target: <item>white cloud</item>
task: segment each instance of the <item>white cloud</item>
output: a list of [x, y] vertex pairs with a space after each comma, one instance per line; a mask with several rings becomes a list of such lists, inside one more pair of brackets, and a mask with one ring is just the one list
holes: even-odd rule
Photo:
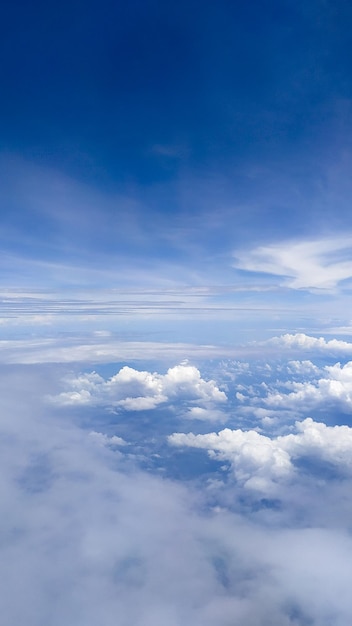
[[334, 289], [341, 281], [352, 278], [351, 237], [336, 237], [332, 238], [300, 241], [286, 241], [281, 243], [263, 246], [241, 254], [236, 253], [236, 261], [234, 267], [253, 272], [266, 273], [282, 277], [281, 285], [296, 289]]
[[[126, 365], [116, 374], [106, 381], [98, 373], [82, 374], [76, 378], [67, 379], [66, 383], [71, 389], [60, 394], [51, 400], [62, 405], [109, 405], [135, 411], [152, 409], [163, 403], [178, 401], [196, 404], [201, 411], [196, 412], [197, 419], [201, 419], [202, 411], [213, 409], [217, 404], [226, 402], [227, 398], [225, 393], [219, 389], [213, 380], [206, 381], [202, 378], [198, 369], [190, 365], [178, 365], [168, 369], [165, 375], [137, 370]], [[209, 412], [204, 413], [205, 420], [209, 418]]]
[[192, 400], [208, 402], [218, 402], [222, 403], [226, 401], [226, 394], [218, 388], [214, 380], [206, 381], [202, 379], [199, 371], [196, 367], [188, 365], [179, 365], [172, 368], [168, 369], [167, 373], [163, 378], [163, 387], [169, 398], [182, 395]]
[[301, 361], [297, 360], [293, 360], [288, 362], [287, 367], [288, 372], [292, 374], [305, 375], [316, 375], [320, 370], [316, 365], [309, 360], [305, 360]]
[[211, 456], [216, 459], [229, 462], [237, 480], [246, 487], [265, 491], [269, 490], [273, 481], [282, 479], [291, 473], [292, 467], [289, 455], [277, 442], [254, 431], [232, 430], [227, 428], [217, 433], [212, 433], [201, 435], [178, 433], [171, 435], [168, 440], [173, 446], [185, 446], [206, 449]]
[[146, 359], [171, 361], [184, 359], [185, 357], [202, 358], [223, 358], [239, 352], [238, 348], [232, 347], [226, 347], [207, 344], [197, 344], [178, 342], [122, 341], [107, 337], [104, 342], [95, 340], [103, 337], [87, 338], [81, 342], [76, 339], [64, 341], [60, 338], [55, 337], [47, 338], [34, 338], [0, 340], [0, 363], [13, 364], [67, 363], [81, 362], [86, 363], [110, 363], [116, 361], [141, 361]]
[[[248, 359], [248, 355], [256, 355], [262, 357], [264, 348], [268, 354], [271, 347], [275, 350], [288, 350], [295, 356], [300, 357], [303, 351], [309, 352], [352, 355], [352, 343], [333, 339], [328, 341], [322, 337], [318, 338], [301, 333], [287, 334], [261, 342], [257, 341], [249, 344], [240, 346], [232, 345], [225, 346], [219, 345], [176, 342], [122, 341], [111, 336], [89, 335], [81, 339], [77, 338], [39, 337], [0, 340], [0, 363], [13, 364], [68, 363], [108, 363], [119, 361], [126, 361], [162, 360], [168, 363], [176, 360], [180, 362], [185, 358], [200, 359], [223, 359], [243, 356]], [[224, 373], [228, 379], [233, 378], [239, 375], [249, 373], [249, 363], [233, 362], [230, 368]]]
[[93, 431], [89, 433], [91, 438], [101, 446], [112, 446], [110, 447], [119, 446], [126, 446], [126, 441], [122, 438], [118, 436], [114, 435], [110, 437], [104, 433]]
[[352, 343], [335, 339], [327, 340], [322, 337], [318, 338], [301, 333], [292, 334], [287, 333], [278, 337], [274, 337], [262, 343], [262, 345], [269, 345], [277, 346], [281, 348], [303, 351], [313, 351], [321, 354], [321, 352], [335, 354], [352, 354]]
[[339, 426], [329, 427], [322, 423], [314, 422], [310, 417], [301, 422], [296, 422], [296, 433], [272, 438], [263, 435], [253, 430], [249, 431], [225, 429], [217, 433], [200, 434], [196, 435], [192, 433], [173, 433], [168, 439], [172, 446], [200, 448], [206, 449], [212, 458], [230, 463], [233, 472], [237, 481], [246, 488], [270, 493], [274, 491], [276, 483], [287, 479], [291, 479], [296, 471], [294, 464], [295, 460], [304, 457], [318, 458], [324, 461], [352, 470], [352, 429], [347, 426]]
[[193, 406], [188, 409], [185, 415], [188, 418], [198, 420], [213, 421], [220, 422], [224, 422], [228, 420], [228, 415], [224, 412], [215, 408], [206, 408], [197, 406]]
[[282, 448], [290, 454], [291, 458], [308, 457], [318, 457], [335, 465], [340, 465], [346, 468], [352, 469], [352, 429], [346, 425], [338, 426], [327, 426], [323, 423], [313, 421], [310, 417], [301, 422], [296, 422], [297, 433], [277, 438]]
[[[66, 626], [117, 626], [182, 626], [227, 626], [234, 624], [285, 626], [332, 623], [341, 626], [351, 623], [350, 581], [352, 576], [352, 538], [348, 532], [351, 516], [350, 480], [343, 489], [333, 484], [324, 499], [315, 499], [316, 483], [304, 492], [296, 489], [296, 475], [288, 468], [291, 485], [286, 489], [285, 476], [275, 458], [285, 458], [278, 441], [265, 453], [265, 441], [253, 439], [253, 455], [247, 453], [247, 467], [256, 469], [256, 458], [267, 463], [267, 473], [285, 482], [283, 488], [297, 508], [271, 526], [258, 515], [253, 522], [237, 499], [235, 485], [230, 486], [229, 499], [237, 507], [236, 514], [219, 505], [210, 510], [201, 485], [185, 485], [141, 471], [123, 452], [119, 437], [96, 431], [92, 434], [74, 425], [70, 409], [60, 418], [39, 400], [44, 387], [57, 386], [57, 369], [40, 368], [4, 368], [0, 380], [1, 415], [0, 434], [0, 497], [2, 503], [0, 561], [0, 611], [3, 624]], [[293, 437], [283, 438], [282, 450], [293, 457], [316, 449], [318, 455], [342, 455], [340, 463], [348, 463], [349, 433], [308, 422]], [[98, 379], [93, 375], [86, 383], [86, 391], [92, 390]], [[317, 522], [312, 525], [312, 512], [318, 501]], [[212, 498], [220, 488], [213, 482]], [[96, 428], [102, 428], [97, 417]]]
[[322, 369], [327, 375], [312, 382], [294, 382], [290, 383], [291, 392], [286, 394], [279, 391], [274, 391], [268, 394], [264, 401], [265, 405], [274, 408], [289, 408], [307, 411], [314, 407], [334, 404], [349, 412], [352, 410], [352, 360], [341, 366], [340, 362], [332, 366], [327, 366]]

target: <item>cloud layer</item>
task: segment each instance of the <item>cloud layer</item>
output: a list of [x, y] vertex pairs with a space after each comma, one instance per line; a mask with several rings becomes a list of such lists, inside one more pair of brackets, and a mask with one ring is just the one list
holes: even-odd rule
[[[0, 609], [4, 624], [95, 626], [99, 623], [110, 626], [173, 626], [192, 623], [196, 626], [229, 626], [236, 622], [255, 626], [297, 626], [334, 624], [344, 626], [351, 621], [350, 582], [352, 574], [352, 543], [350, 535], [335, 524], [346, 525], [351, 515], [346, 509], [350, 481], [332, 504], [331, 497], [336, 483], [319, 504], [314, 495], [317, 485], [306, 485], [306, 493], [299, 487], [293, 467], [296, 460], [307, 454], [350, 468], [351, 429], [332, 429], [306, 419], [291, 435], [269, 439], [254, 432], [225, 431], [189, 440], [190, 445], [199, 444], [232, 464], [239, 480], [264, 480], [284, 486], [291, 480], [289, 493], [295, 507], [295, 497], [303, 501], [303, 514], [298, 521], [291, 512], [283, 525], [247, 515], [244, 500], [236, 513], [221, 503], [221, 496], [215, 480], [205, 488], [200, 484], [186, 485], [141, 470], [121, 438], [85, 430], [74, 424], [68, 406], [64, 415], [58, 418], [40, 400], [45, 369], [37, 374], [29, 368], [15, 369], [10, 373], [3, 372], [0, 383], [2, 410], [0, 449], [1, 478], [0, 485], [3, 510], [7, 512], [0, 520], [3, 540], [0, 565]], [[174, 391], [182, 378], [175, 371], [168, 381]], [[231, 483], [228, 494], [234, 502], [237, 498], [236, 485]], [[204, 397], [212, 396], [211, 387], [202, 387], [198, 394]], [[51, 380], [47, 379], [47, 387], [56, 386], [54, 369]], [[318, 522], [312, 523], [314, 507], [318, 507]], [[217, 493], [220, 506], [213, 505]], [[275, 509], [267, 513], [275, 517]]]

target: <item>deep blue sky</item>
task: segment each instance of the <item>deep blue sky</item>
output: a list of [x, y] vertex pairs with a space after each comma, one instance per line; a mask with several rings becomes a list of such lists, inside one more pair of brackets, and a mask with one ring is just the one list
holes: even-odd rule
[[[309, 168], [328, 146], [334, 147], [344, 121], [348, 123], [352, 81], [350, 67], [352, 6], [347, 2], [290, 2], [193, 2], [161, 3], [147, 0], [142, 2], [63, 2], [52, 5], [45, 2], [8, 2], [1, 11], [1, 145], [3, 150], [20, 152], [28, 158], [54, 165], [79, 177], [112, 185], [133, 182], [145, 184], [174, 179], [182, 170], [219, 169], [228, 176], [238, 167], [253, 160], [284, 161], [285, 167], [292, 167], [292, 159], [303, 158]], [[174, 146], [176, 154], [166, 163], [161, 146]]]
[[[332, 1], [188, 2], [164, 3], [146, 0], [126, 2], [8, 2], [2, 6], [0, 42], [0, 168], [1, 244], [6, 287], [62, 289], [62, 285], [148, 289], [232, 286], [236, 292], [250, 286], [245, 305], [278, 309], [291, 300], [288, 289], [300, 302], [317, 291], [346, 290], [350, 278], [351, 176], [352, 6], [343, 0]], [[230, 304], [225, 291], [220, 305]]]

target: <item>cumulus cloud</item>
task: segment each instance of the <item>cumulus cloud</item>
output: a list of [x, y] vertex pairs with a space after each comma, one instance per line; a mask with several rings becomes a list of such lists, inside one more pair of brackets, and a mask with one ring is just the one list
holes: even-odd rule
[[259, 272], [284, 277], [280, 284], [295, 289], [318, 289], [322, 290], [333, 289], [342, 281], [352, 277], [351, 237], [336, 237], [332, 238], [298, 241], [287, 241], [276, 244], [261, 246], [253, 250], [236, 255], [235, 267], [241, 269], [252, 272]]
[[277, 442], [254, 431], [231, 430], [227, 428], [217, 433], [213, 433], [196, 435], [192, 433], [174, 433], [168, 439], [171, 445], [206, 449], [211, 457], [223, 461], [228, 461], [233, 469], [236, 479], [248, 488], [267, 490], [273, 480], [287, 476], [292, 470], [289, 454], [279, 446]]
[[189, 365], [182, 364], [168, 369], [166, 375], [144, 371], [140, 371], [128, 366], [122, 367], [117, 374], [106, 380], [95, 372], [85, 374], [66, 380], [66, 383], [71, 389], [60, 394], [52, 399], [57, 403], [63, 405], [106, 405], [123, 408], [128, 411], [150, 410], [163, 403], [176, 401], [196, 404], [193, 412], [196, 419], [208, 418], [210, 413], [205, 410], [211, 408], [215, 405], [224, 403], [228, 400], [225, 392], [220, 390], [213, 380], [205, 381], [196, 367]]
[[316, 375], [320, 370], [316, 365], [309, 360], [305, 360], [301, 361], [297, 360], [293, 360], [288, 362], [287, 367], [288, 372], [293, 374], [304, 375]]
[[288, 408], [306, 411], [318, 406], [337, 405], [343, 410], [350, 412], [352, 408], [352, 360], [342, 366], [338, 363], [323, 368], [326, 377], [322, 377], [315, 381], [297, 382], [291, 382], [289, 386], [293, 390], [288, 393], [283, 393], [277, 390], [270, 392], [264, 400], [265, 405], [273, 409], [284, 408]]
[[[314, 489], [309, 490], [298, 524], [294, 515], [290, 515], [283, 525], [268, 526], [257, 518], [254, 524], [242, 509], [240, 500], [237, 513], [222, 507], [209, 507], [206, 494], [198, 483], [195, 488], [143, 471], [124, 454], [125, 447], [118, 436], [86, 431], [70, 419], [71, 407], [59, 418], [53, 408], [42, 403], [43, 376], [48, 387], [56, 386], [57, 372], [53, 371], [51, 381], [47, 368], [37, 373], [26, 367], [3, 373], [0, 379], [1, 414], [0, 437], [0, 496], [4, 514], [1, 518], [0, 611], [3, 624], [90, 626], [160, 626], [229, 626], [235, 623], [251, 626], [306, 626], [310, 624], [345, 626], [351, 623], [350, 581], [352, 576], [352, 539], [347, 530], [336, 528], [337, 521], [349, 527], [351, 515], [341, 516], [343, 504], [350, 501], [350, 488], [337, 498], [335, 507], [322, 502], [318, 524], [312, 525], [309, 515]], [[292, 469], [295, 458], [314, 449], [321, 458], [330, 454], [342, 464], [349, 463], [350, 432], [307, 421], [294, 434], [274, 440], [272, 445], [256, 432], [243, 441], [237, 436], [234, 452], [230, 434], [224, 444], [224, 457], [234, 464], [242, 446], [244, 472], [278, 481], [297, 478]], [[91, 375], [86, 387], [96, 384], [97, 378]], [[215, 453], [221, 452], [212, 444]]]
[[338, 466], [342, 466], [348, 469], [352, 469], [352, 428], [346, 425], [338, 426], [327, 426], [325, 423], [315, 422], [310, 418], [306, 418], [303, 422], [296, 422], [297, 434], [293, 433], [277, 438], [282, 448], [290, 454], [291, 458], [310, 457], [318, 457], [325, 461]]
[[352, 469], [352, 429], [347, 426], [339, 426], [329, 427], [322, 423], [314, 422], [310, 417], [301, 422], [296, 422], [296, 433], [272, 438], [261, 434], [253, 430], [244, 431], [240, 429], [234, 430], [227, 428], [217, 433], [200, 434], [196, 435], [192, 433], [173, 433], [168, 439], [170, 444], [174, 446], [206, 449], [211, 457], [223, 461], [230, 463], [235, 479], [246, 488], [267, 492], [273, 491], [274, 483], [292, 478], [296, 470], [294, 463], [296, 459], [308, 457], [322, 460], [349, 470]]
[[274, 337], [264, 342], [263, 345], [268, 345], [279, 346], [277, 347], [303, 351], [313, 351], [321, 354], [321, 352], [335, 354], [352, 354], [352, 343], [335, 339], [327, 340], [322, 337], [317, 338], [301, 333], [291, 334], [287, 333], [278, 337]]

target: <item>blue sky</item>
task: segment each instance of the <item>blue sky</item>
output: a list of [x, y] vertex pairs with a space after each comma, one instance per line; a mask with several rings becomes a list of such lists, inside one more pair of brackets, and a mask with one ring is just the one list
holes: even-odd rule
[[[169, 290], [203, 289], [217, 295], [204, 296], [202, 308], [225, 307], [270, 310], [295, 309], [295, 318], [314, 319], [319, 308], [327, 319], [332, 316], [331, 289], [344, 305], [350, 274], [350, 102], [351, 82], [349, 58], [351, 10], [347, 2], [282, 2], [255, 3], [205, 2], [161, 5], [154, 2], [109, 3], [75, 2], [52, 8], [43, 3], [11, 3], [3, 8], [1, 47], [1, 130], [0, 137], [3, 282], [5, 288], [51, 290], [64, 300], [67, 291], [91, 290], [91, 299], [99, 290], [122, 289], [157, 292]], [[308, 267], [306, 281], [300, 279], [307, 271], [294, 261], [285, 262], [280, 251], [288, 249]], [[283, 325], [295, 331], [294, 321], [286, 317]], [[188, 322], [200, 315], [190, 307]], [[329, 267], [329, 281], [321, 277]], [[348, 326], [348, 319], [342, 318], [341, 326]]]
[[351, 525], [352, 447], [352, 214], [350, 209], [352, 150], [352, 5], [345, 0], [218, 2], [93, 1], [23, 2], [15, 0], [2, 6], [0, 24], [0, 527], [0, 612], [5, 626], [25, 623], [29, 626], [234, 626], [351, 626], [350, 588], [352, 555]]

